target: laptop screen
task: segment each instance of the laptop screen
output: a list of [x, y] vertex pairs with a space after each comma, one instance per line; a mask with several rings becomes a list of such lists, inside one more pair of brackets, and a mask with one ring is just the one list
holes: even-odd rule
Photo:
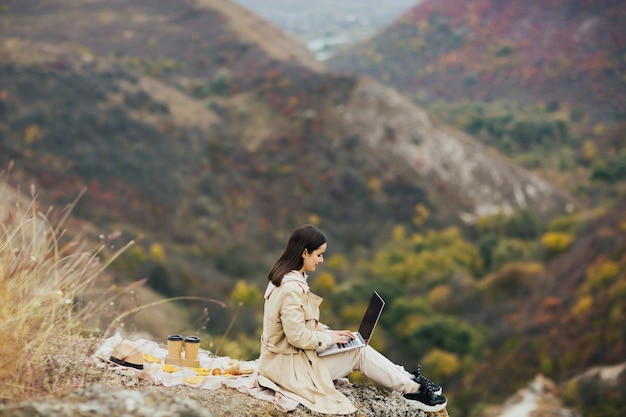
[[382, 312], [385, 302], [376, 291], [374, 291], [358, 331], [366, 342], [370, 339], [372, 333]]

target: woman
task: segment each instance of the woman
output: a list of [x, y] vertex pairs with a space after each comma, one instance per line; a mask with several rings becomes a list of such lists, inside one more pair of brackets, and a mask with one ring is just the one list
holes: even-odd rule
[[328, 414], [350, 414], [357, 410], [345, 396], [335, 389], [333, 381], [357, 370], [374, 382], [403, 393], [405, 399], [420, 409], [429, 412], [435, 412], [445, 408], [447, 401], [441, 394], [441, 388], [422, 376], [419, 371], [410, 373], [392, 362], [369, 346], [362, 348], [323, 357], [317, 355], [316, 350], [325, 348], [331, 344], [348, 342], [355, 335], [347, 330], [333, 330], [319, 322], [319, 307], [323, 299], [309, 291], [306, 272], [315, 271], [317, 265], [323, 262], [327, 244], [325, 236], [311, 225], [304, 225], [294, 230], [283, 253], [269, 272], [269, 282], [265, 295], [264, 313], [258, 384], [276, 391], [316, 412]]

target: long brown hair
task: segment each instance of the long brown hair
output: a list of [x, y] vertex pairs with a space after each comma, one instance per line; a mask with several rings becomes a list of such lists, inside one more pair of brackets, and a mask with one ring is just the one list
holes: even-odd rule
[[284, 275], [293, 270], [298, 270], [302, 268], [303, 264], [303, 260], [302, 255], [305, 249], [311, 253], [327, 242], [326, 237], [321, 232], [311, 225], [306, 224], [297, 228], [292, 232], [285, 249], [268, 274], [268, 280], [272, 282], [275, 286], [280, 286]]

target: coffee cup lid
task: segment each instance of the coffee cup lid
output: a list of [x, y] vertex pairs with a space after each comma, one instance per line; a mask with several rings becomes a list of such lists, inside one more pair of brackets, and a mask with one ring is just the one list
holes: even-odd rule
[[187, 343], [200, 343], [200, 339], [198, 337], [194, 336], [188, 336], [183, 340]]

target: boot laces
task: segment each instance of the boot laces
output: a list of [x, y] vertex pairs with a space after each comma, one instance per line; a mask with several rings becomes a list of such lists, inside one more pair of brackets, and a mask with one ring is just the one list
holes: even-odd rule
[[423, 385], [427, 387], [432, 391], [435, 384], [430, 380], [421, 374], [421, 371], [422, 367], [419, 363], [416, 371], [414, 375], [415, 375], [415, 380], [422, 385]]

